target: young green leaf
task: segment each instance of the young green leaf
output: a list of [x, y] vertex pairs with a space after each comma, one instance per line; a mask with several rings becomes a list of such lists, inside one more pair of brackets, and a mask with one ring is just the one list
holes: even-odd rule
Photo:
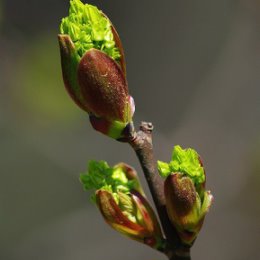
[[100, 50], [104, 52], [113, 59], [118, 61], [120, 58], [120, 53], [116, 45], [110, 22], [97, 7], [89, 4], [84, 4], [79, 0], [71, 0], [70, 3], [69, 16], [62, 19], [60, 29], [61, 34], [68, 34], [73, 41], [79, 57], [83, 56], [88, 49], [94, 48]]
[[158, 161], [158, 168], [159, 172], [162, 177], [166, 177], [172, 173], [177, 172], [181, 173], [188, 176], [193, 180], [195, 184], [200, 184], [204, 182], [205, 180], [205, 174], [204, 169], [200, 162], [198, 153], [193, 149], [189, 148], [187, 149], [183, 149], [178, 145], [173, 147], [172, 160], [168, 163], [162, 162], [163, 161]]

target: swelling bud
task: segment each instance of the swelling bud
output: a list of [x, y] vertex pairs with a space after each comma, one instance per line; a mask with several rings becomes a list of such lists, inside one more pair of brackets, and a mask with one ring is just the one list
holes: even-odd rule
[[205, 190], [205, 184], [206, 180], [205, 176], [205, 172], [199, 156], [195, 150], [189, 148], [185, 150], [179, 146], [175, 146], [173, 150], [172, 159], [169, 163], [158, 161], [158, 169], [161, 175], [166, 178], [164, 185], [164, 189], [167, 211], [169, 218], [176, 229], [182, 242], [190, 247], [195, 240], [203, 224], [204, 218], [212, 203], [213, 197], [210, 192]]
[[135, 170], [131, 167], [123, 163], [118, 164], [111, 168], [104, 162], [91, 161], [89, 164], [88, 171], [86, 174], [81, 175], [81, 181], [83, 184], [85, 189], [94, 189], [95, 191], [92, 197], [99, 209], [105, 221], [114, 229], [124, 235], [139, 242], [143, 243], [157, 250], [162, 251], [165, 245], [159, 223], [153, 210], [146, 198], [142, 189]]
[[94, 6], [88, 4], [84, 5], [80, 0], [71, 0], [70, 5], [69, 16], [61, 20], [60, 33], [58, 37], [60, 48], [62, 71], [64, 83], [67, 90], [71, 97], [78, 106], [89, 114], [91, 123], [95, 130], [116, 139], [123, 139], [129, 137], [132, 133], [133, 129], [132, 124], [132, 118], [134, 111], [134, 102], [128, 91], [125, 68], [125, 60], [122, 45], [119, 37], [114, 27], [106, 16]]

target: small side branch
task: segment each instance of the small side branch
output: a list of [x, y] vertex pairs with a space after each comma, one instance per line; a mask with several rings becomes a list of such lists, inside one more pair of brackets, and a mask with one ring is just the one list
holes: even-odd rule
[[163, 180], [158, 174], [156, 162], [154, 156], [152, 140], [152, 133], [153, 127], [152, 123], [142, 122], [140, 126], [140, 130], [134, 133], [133, 137], [129, 139], [129, 143], [135, 151], [142, 167], [145, 177], [147, 182], [159, 216], [162, 227], [166, 238], [167, 244], [166, 248], [164, 253], [167, 255], [170, 260], [190, 260], [190, 249], [182, 245], [175, 229], [169, 220], [165, 204], [164, 189]]

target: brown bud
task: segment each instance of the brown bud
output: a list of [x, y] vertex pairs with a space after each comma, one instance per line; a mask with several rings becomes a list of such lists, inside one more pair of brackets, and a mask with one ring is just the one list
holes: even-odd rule
[[127, 84], [124, 76], [118, 64], [110, 57], [101, 51], [94, 49], [89, 49], [82, 58], [78, 66], [78, 81], [82, 95], [84, 99], [84, 102], [92, 113], [96, 116], [109, 120], [117, 120], [123, 122], [128, 122], [131, 113], [130, 108], [128, 90]]
[[166, 178], [165, 182], [164, 187], [166, 202], [166, 206], [168, 215], [172, 223], [177, 230], [182, 242], [186, 244], [191, 245], [197, 236], [202, 226], [204, 218], [212, 202], [213, 198], [209, 191], [203, 190], [203, 194], [202, 198], [198, 192], [202, 193], [201, 187], [197, 190], [191, 178], [180, 173], [172, 173]]
[[164, 242], [158, 221], [152, 209], [147, 201], [138, 191], [133, 191], [128, 195], [123, 196], [129, 196], [129, 198], [136, 207], [136, 221], [130, 220], [120, 207], [116, 202], [113, 196], [110, 192], [103, 190], [98, 190], [96, 193], [96, 201], [99, 208], [106, 222], [112, 227], [119, 232], [129, 237], [130, 238], [143, 243], [151, 247], [160, 251], [164, 246]]
[[169, 207], [168, 211], [170, 216], [174, 219], [175, 218], [176, 219], [177, 218], [176, 214], [180, 217], [187, 215], [192, 209], [196, 200], [196, 191], [194, 185], [192, 181], [189, 177], [183, 176], [182, 174], [176, 173], [177, 174], [173, 174], [169, 175], [165, 181], [165, 191], [166, 203], [169, 205], [174, 205], [174, 209], [173, 207]]

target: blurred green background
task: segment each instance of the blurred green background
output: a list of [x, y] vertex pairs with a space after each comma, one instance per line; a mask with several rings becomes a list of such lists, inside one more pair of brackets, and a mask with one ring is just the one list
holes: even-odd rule
[[[112, 0], [108, 1], [88, 1], [104, 11], [114, 23], [122, 39], [126, 54], [129, 89], [136, 103], [135, 125], [142, 120], [151, 120], [155, 124], [154, 139], [155, 151], [158, 159], [169, 161], [172, 146], [176, 144], [197, 149], [203, 158], [206, 166], [208, 186], [215, 196], [214, 204], [206, 219], [204, 226], [193, 248], [193, 260], [231, 260], [260, 259], [258, 247], [260, 236], [259, 222], [260, 214], [259, 192], [260, 184], [260, 40], [260, 0], [204, 0], [126, 1]], [[0, 5], [0, 196], [0, 260], [74, 260], [129, 259], [158, 260], [166, 257], [140, 244], [122, 237], [106, 226], [94, 205], [89, 202], [89, 194], [84, 192], [78, 180], [79, 173], [84, 171], [89, 159], [103, 159], [112, 164], [122, 160], [132, 165], [142, 174], [132, 149], [126, 145], [111, 140], [92, 130], [86, 114], [71, 101], [64, 89], [61, 74], [57, 36], [60, 19], [68, 14], [69, 1], [1, 0]]]

